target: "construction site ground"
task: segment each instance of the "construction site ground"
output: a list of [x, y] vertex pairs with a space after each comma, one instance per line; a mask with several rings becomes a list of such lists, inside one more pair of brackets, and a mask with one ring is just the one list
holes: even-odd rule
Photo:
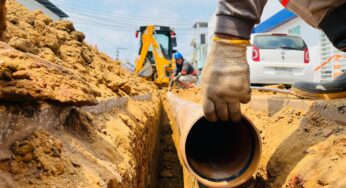
[[[144, 187], [173, 188], [194, 188], [201, 187], [179, 161], [179, 152], [175, 147], [178, 143], [179, 133], [166, 98], [166, 89], [159, 89], [152, 83], [136, 76], [120, 67], [120, 63], [86, 43], [84, 34], [76, 30], [71, 22], [67, 21], [54, 22], [40, 11], [30, 11], [13, 0], [7, 0], [7, 29], [0, 43], [0, 187], [75, 187], [140, 188]], [[268, 187], [314, 188], [319, 187], [341, 188], [346, 187], [346, 99], [324, 101], [300, 99], [291, 95], [269, 92], [253, 91], [251, 103], [242, 106], [242, 111], [254, 124], [260, 132], [263, 142], [262, 157], [258, 171], [243, 187], [257, 188]], [[201, 93], [199, 88], [186, 90], [173, 90], [180, 97], [201, 104]]]
[[[291, 95], [262, 92], [254, 91], [251, 103], [242, 106], [242, 111], [254, 124], [260, 132], [263, 142], [263, 146], [262, 157], [258, 171], [253, 178], [241, 187], [252, 187], [256, 188], [267, 187], [342, 187], [346, 186], [346, 181], [344, 177], [346, 165], [346, 134], [345, 130], [346, 120], [346, 100], [323, 101], [303, 100]], [[190, 90], [176, 90], [175, 93], [185, 99], [198, 103], [202, 102], [199, 88]], [[200, 187], [194, 178], [184, 168], [184, 183], [185, 187]], [[179, 134], [171, 115], [174, 142], [177, 144]], [[170, 113], [170, 108], [167, 103], [164, 103], [165, 109]]]

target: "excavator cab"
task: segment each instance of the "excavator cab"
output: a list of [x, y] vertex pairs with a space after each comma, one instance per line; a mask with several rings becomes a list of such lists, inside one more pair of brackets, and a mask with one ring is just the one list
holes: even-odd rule
[[140, 36], [140, 42], [139, 55], [135, 63], [135, 72], [138, 76], [146, 78], [153, 81], [157, 84], [162, 86], [166, 86], [169, 84], [171, 75], [175, 68], [175, 64], [173, 59], [173, 55], [175, 52], [174, 48], [177, 46], [176, 37], [174, 30], [169, 27], [163, 26], [158, 26], [150, 25], [148, 26], [142, 26], [136, 33], [136, 37]]

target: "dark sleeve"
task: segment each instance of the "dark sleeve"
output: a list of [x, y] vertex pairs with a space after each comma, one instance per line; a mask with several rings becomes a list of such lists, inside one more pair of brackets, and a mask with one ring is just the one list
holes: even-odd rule
[[215, 34], [225, 34], [234, 36], [246, 39], [249, 39], [253, 28], [255, 24], [259, 23], [264, 7], [268, 0], [219, 0], [218, 6], [218, 10], [216, 14], [217, 17]]
[[338, 19], [341, 18], [345, 18], [346, 16], [346, 3], [341, 6], [337, 8], [330, 13], [326, 16], [323, 19], [319, 25], [319, 26], [329, 39], [335, 47], [342, 51], [346, 52], [346, 23], [345, 19]]
[[177, 64], [175, 71], [174, 69], [174, 71], [173, 75], [176, 76], [180, 73], [180, 69]]

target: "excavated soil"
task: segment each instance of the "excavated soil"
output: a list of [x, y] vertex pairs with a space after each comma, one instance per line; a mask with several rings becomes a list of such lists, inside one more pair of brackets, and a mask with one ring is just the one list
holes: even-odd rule
[[[345, 128], [346, 122], [346, 99], [341, 100], [327, 101], [306, 101], [310, 105], [305, 109], [287, 105], [283, 105], [274, 112], [268, 113], [264, 111], [256, 111], [251, 107], [256, 104], [243, 105], [242, 112], [252, 121], [259, 131], [263, 140], [263, 153], [258, 172], [243, 187], [270, 187], [274, 188], [281, 187], [289, 187], [296, 188], [304, 187], [308, 188], [323, 187], [346, 187], [345, 171], [346, 167], [346, 132]], [[200, 89], [191, 89], [189, 90], [175, 90], [174, 93], [183, 98], [197, 103], [201, 102]], [[300, 100], [295, 97], [286, 98], [285, 95], [279, 94], [279, 95], [255, 91], [253, 96], [261, 98], [266, 97], [269, 101], [277, 99], [293, 100]], [[184, 169], [185, 187], [199, 187], [192, 176]], [[177, 130], [166, 100], [164, 103], [165, 107], [168, 111], [172, 124], [173, 134], [177, 142]]]
[[[120, 64], [98, 50], [84, 42], [85, 37], [82, 32], [76, 31], [72, 23], [68, 21], [60, 21], [54, 22], [40, 11], [30, 11], [13, 0], [7, 0], [7, 26], [0, 45], [0, 187], [106, 187], [110, 188], [133, 187], [201, 187], [179, 162], [179, 157], [174, 147], [178, 142], [178, 132], [163, 90], [159, 92], [154, 84], [132, 75], [121, 68]], [[346, 167], [346, 118], [346, 100], [322, 101], [302, 101], [291, 95], [254, 91], [253, 94], [257, 99], [270, 101], [267, 110], [253, 108], [264, 104], [253, 103], [242, 107], [242, 111], [257, 127], [263, 140], [263, 154], [258, 172], [243, 187], [290, 187], [294, 188], [307, 187], [346, 187], [345, 171]], [[186, 99], [199, 103], [201, 98], [199, 89], [173, 91], [178, 95]], [[292, 105], [297, 103], [308, 106], [302, 109]], [[161, 112], [161, 99], [167, 114]]]
[[[154, 186], [156, 175], [156, 161], [158, 129], [160, 112], [159, 96], [152, 96], [152, 101], [134, 100], [130, 99], [122, 104], [111, 104], [108, 100], [95, 107], [77, 108], [66, 109], [69, 111], [65, 121], [57, 126], [35, 131], [24, 138], [16, 141], [10, 147], [10, 155], [2, 158], [0, 163], [1, 179], [8, 179], [0, 182], [0, 187], [109, 187], [113, 188], [124, 187], [150, 187]], [[27, 116], [34, 116], [37, 111]]]
[[157, 172], [158, 133], [161, 114], [161, 104], [157, 88], [154, 84], [132, 75], [123, 69], [118, 62], [84, 42], [84, 34], [76, 30], [70, 21], [59, 21], [55, 22], [39, 11], [29, 11], [24, 7], [13, 0], [7, 0], [7, 28], [0, 44], [0, 187], [107, 187], [111, 188], [130, 187], [155, 187]]
[[[101, 98], [128, 96], [134, 96], [149, 93], [156, 87], [152, 83], [146, 82], [142, 79], [134, 76], [121, 68], [120, 63], [115, 61], [100, 51], [84, 42], [85, 37], [83, 33], [75, 30], [73, 23], [66, 21], [60, 21], [54, 22], [40, 11], [36, 11], [30, 12], [24, 7], [18, 4], [13, 0], [8, 0], [6, 5], [7, 7], [7, 29], [3, 37], [3, 41], [19, 51], [29, 53], [27, 54], [17, 52], [14, 56], [2, 45], [2, 49], [0, 67], [0, 88], [7, 87], [9, 80], [13, 88], [20, 88], [25, 91], [18, 91], [13, 89], [0, 95], [1, 100], [16, 100], [22, 97], [22, 100], [31, 100], [32, 96], [35, 100], [56, 100], [63, 103], [69, 100], [71, 96], [65, 96], [63, 89], [68, 88], [70, 92], [75, 91]], [[73, 81], [77, 83], [67, 83], [64, 79]], [[35, 85], [34, 89], [30, 89], [27, 85]], [[57, 78], [57, 74], [62, 76]]]

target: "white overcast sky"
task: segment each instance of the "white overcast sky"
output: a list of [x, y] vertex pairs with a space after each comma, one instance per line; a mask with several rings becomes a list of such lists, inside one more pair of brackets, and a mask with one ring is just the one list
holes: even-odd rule
[[[132, 63], [138, 52], [138, 39], [135, 38], [135, 31], [141, 25], [153, 24], [158, 25], [165, 25], [175, 27], [177, 34], [178, 46], [178, 50], [182, 52], [188, 58], [192, 50], [190, 43], [193, 37], [193, 31], [192, 26], [195, 21], [208, 21], [215, 11], [217, 4], [217, 0], [49, 0], [56, 5], [70, 16], [68, 19], [74, 22], [76, 28], [86, 34], [86, 39], [90, 44], [97, 45], [99, 49], [112, 57], [115, 57], [115, 48], [125, 48], [120, 51], [120, 60], [128, 59]], [[281, 9], [282, 7], [277, 0], [269, 0], [263, 14], [262, 21], [271, 16]]]

